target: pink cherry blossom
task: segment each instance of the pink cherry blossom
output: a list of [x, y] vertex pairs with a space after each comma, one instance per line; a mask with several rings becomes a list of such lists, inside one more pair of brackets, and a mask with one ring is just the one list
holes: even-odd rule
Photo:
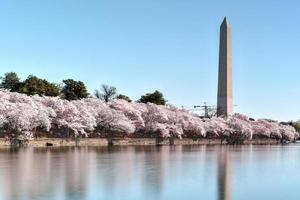
[[296, 139], [300, 136], [293, 127], [265, 120], [250, 121], [248, 117], [240, 114], [236, 114], [227, 118], [220, 118], [216, 117], [204, 119], [186, 110], [177, 108], [171, 105], [163, 106], [150, 103], [146, 104], [133, 102], [132, 103], [122, 100], [115, 100], [107, 103], [95, 98], [90, 98], [73, 101], [69, 101], [56, 97], [28, 96], [24, 94], [15, 93], [4, 90], [0, 90], [0, 127], [5, 128], [7, 132], [17, 133], [31, 139], [36, 129], [45, 131], [49, 133], [56, 131], [56, 135], [63, 134], [63, 130], [68, 130], [76, 136], [84, 135], [87, 137], [96, 131], [100, 134], [110, 134], [116, 132], [127, 134], [133, 134], [142, 133], [147, 137], [152, 137], [158, 133], [161, 138], [176, 137], [217, 138], [242, 141], [253, 137], [268, 138], [273, 138], [291, 141]]

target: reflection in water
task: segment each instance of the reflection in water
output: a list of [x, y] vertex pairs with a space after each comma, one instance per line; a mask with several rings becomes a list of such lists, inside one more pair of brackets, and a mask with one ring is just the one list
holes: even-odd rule
[[218, 200], [231, 200], [232, 185], [231, 165], [230, 159], [228, 153], [222, 149], [221, 150], [218, 155], [218, 183], [217, 181], [218, 189]]
[[[113, 149], [80, 147], [76, 148], [35, 148], [21, 149], [17, 151], [5, 150], [0, 150], [0, 199], [7, 200], [92, 200], [96, 199], [113, 200], [154, 200], [175, 200], [190, 199], [220, 200], [243, 199], [249, 200], [256, 199], [269, 199], [276, 200], [283, 199], [296, 200], [300, 195], [297, 184], [300, 179], [300, 146], [244, 146], [240, 147], [214, 146], [128, 147], [114, 147]], [[289, 181], [285, 181], [288, 175]]]
[[147, 198], [152, 199], [160, 199], [163, 188], [164, 168], [164, 164], [168, 162], [168, 152], [165, 151], [168, 149], [163, 149], [159, 147], [156, 150], [157, 153], [148, 155], [144, 155], [144, 168], [142, 171], [142, 185], [144, 185], [148, 187], [143, 187], [143, 192]]

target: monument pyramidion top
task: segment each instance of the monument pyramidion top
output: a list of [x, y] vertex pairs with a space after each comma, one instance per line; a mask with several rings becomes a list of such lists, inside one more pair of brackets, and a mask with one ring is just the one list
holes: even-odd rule
[[226, 17], [225, 17], [221, 25], [221, 27], [226, 26], [226, 27], [230, 27], [230, 25]]

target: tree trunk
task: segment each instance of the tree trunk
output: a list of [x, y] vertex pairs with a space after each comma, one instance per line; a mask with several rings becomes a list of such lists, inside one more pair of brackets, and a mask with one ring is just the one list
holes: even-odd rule
[[107, 135], [108, 147], [112, 147], [114, 144], [113, 140], [114, 134], [112, 133]]
[[161, 138], [159, 133], [156, 133], [156, 139], [155, 137], [156, 143], [157, 146], [161, 145]]
[[75, 137], [75, 146], [79, 146], [80, 142], [81, 135], [77, 136], [76, 134]]
[[174, 137], [170, 136], [172, 137], [169, 137], [169, 145], [173, 146], [174, 144]]

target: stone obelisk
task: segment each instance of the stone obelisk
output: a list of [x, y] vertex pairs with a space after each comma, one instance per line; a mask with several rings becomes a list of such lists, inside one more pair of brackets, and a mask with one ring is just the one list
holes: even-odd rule
[[231, 28], [226, 18], [226, 16], [222, 23], [220, 29], [220, 33], [219, 66], [218, 88], [217, 111], [217, 115], [220, 116], [225, 116], [225, 117], [233, 114], [233, 109], [232, 86], [232, 57], [231, 34]]

